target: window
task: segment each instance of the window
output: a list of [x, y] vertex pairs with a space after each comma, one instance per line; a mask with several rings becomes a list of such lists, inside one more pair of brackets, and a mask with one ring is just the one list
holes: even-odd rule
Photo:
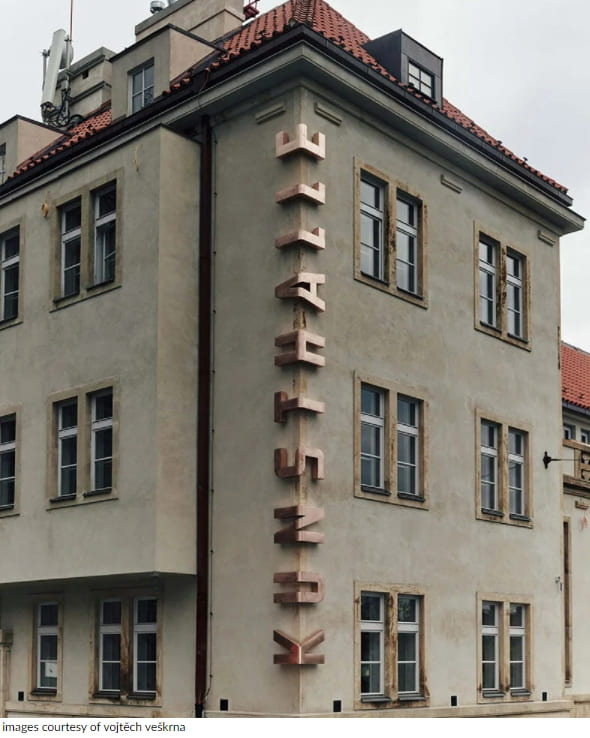
[[396, 275], [398, 288], [410, 293], [418, 293], [418, 207], [416, 203], [398, 195], [397, 202], [396, 237]]
[[524, 525], [530, 527], [532, 523], [532, 503], [529, 486], [529, 461], [530, 455], [528, 451], [529, 435], [526, 431], [478, 414], [478, 478], [478, 492], [476, 516], [482, 519]]
[[105, 600], [100, 603], [99, 648], [99, 691], [120, 692], [121, 650], [121, 600]]
[[152, 60], [140, 68], [130, 73], [131, 113], [135, 113], [151, 103], [154, 95], [154, 61]]
[[494, 698], [500, 699], [511, 698], [521, 699], [530, 697], [530, 648], [527, 635], [530, 631], [530, 604], [526, 602], [512, 602], [507, 599], [499, 600], [489, 600], [484, 596], [479, 599], [480, 603], [481, 623], [480, 659], [481, 667], [481, 697], [485, 699]]
[[575, 425], [563, 423], [563, 440], [575, 440], [576, 436], [576, 430]]
[[0, 418], [0, 510], [13, 508], [15, 499], [16, 459], [16, 415], [8, 415]]
[[426, 704], [426, 696], [423, 653], [424, 645], [421, 625], [423, 606], [423, 594], [395, 586], [371, 589], [357, 585], [359, 607], [358, 632], [358, 694], [357, 707], [368, 709], [372, 707], [385, 707], [414, 701], [418, 704]]
[[67, 297], [78, 295], [80, 291], [81, 236], [81, 204], [79, 198], [77, 200], [64, 206], [61, 211], [61, 297]]
[[95, 491], [111, 489], [112, 483], [112, 408], [113, 404], [112, 389], [97, 393], [92, 396], [92, 450], [91, 473], [91, 489]]
[[380, 489], [384, 488], [384, 477], [383, 473], [384, 459], [384, 410], [385, 404], [383, 391], [362, 383], [361, 388], [361, 485]]
[[116, 185], [111, 185], [105, 189], [97, 192], [94, 197], [94, 285], [113, 281], [115, 277], [116, 249]]
[[361, 269], [362, 273], [379, 280], [384, 280], [385, 247], [384, 240], [385, 210], [384, 202], [387, 196], [386, 185], [363, 174], [361, 178], [360, 190], [361, 214]]
[[580, 431], [580, 442], [586, 444], [590, 444], [590, 429], [581, 428]]
[[408, 82], [422, 93], [432, 98], [433, 96], [433, 76], [429, 73], [414, 63], [410, 61], [408, 63]]
[[6, 179], [6, 144], [0, 144], [0, 186], [4, 183]]
[[525, 348], [531, 348], [528, 344], [529, 333], [527, 303], [528, 275], [528, 262], [524, 255], [479, 231], [477, 241], [477, 293], [476, 328]]
[[479, 249], [480, 295], [480, 321], [484, 324], [494, 327], [497, 327], [497, 303], [496, 299], [497, 291], [497, 244], [480, 240]]
[[135, 600], [134, 629], [134, 672], [133, 679], [134, 693], [155, 693], [156, 689], [157, 641], [157, 600], [153, 598], [138, 599]]
[[425, 236], [425, 207], [419, 197], [389, 179], [387, 175], [356, 161], [356, 177], [355, 274], [356, 279], [405, 300], [427, 308], [424, 252]]
[[424, 462], [424, 422], [425, 404], [422, 400], [397, 391], [396, 388], [357, 377], [356, 385], [358, 414], [357, 427], [357, 452], [356, 456], [357, 496], [410, 505], [424, 507], [426, 502], [426, 478]]
[[498, 613], [499, 607], [498, 603], [488, 602], [482, 602], [482, 690], [487, 691], [491, 690], [495, 691], [499, 691], [499, 617]]
[[98, 614], [96, 655], [97, 661], [95, 697], [111, 697], [115, 694], [134, 699], [154, 699], [158, 691], [158, 658], [159, 646], [158, 623], [158, 598], [153, 596], [138, 596], [140, 597], [106, 598], [98, 602]]
[[48, 486], [48, 496], [51, 504], [65, 505], [91, 501], [91, 499], [116, 495], [114, 468], [117, 424], [116, 413], [116, 397], [113, 386], [98, 386], [70, 394], [63, 394], [51, 399], [53, 423], [53, 450], [49, 458], [56, 472], [52, 474]]
[[19, 229], [14, 229], [0, 236], [0, 266], [1, 270], [0, 279], [0, 321], [14, 320], [18, 316], [19, 298], [20, 253], [19, 234]]
[[75, 197], [70, 196], [57, 206], [54, 224], [57, 234], [54, 243], [52, 287], [55, 309], [60, 309], [78, 301], [119, 286], [120, 242], [118, 235], [121, 221], [117, 211], [120, 197], [120, 186], [111, 176], [81, 189]]
[[60, 403], [57, 409], [58, 467], [57, 493], [59, 497], [76, 495], [77, 487], [77, 452], [78, 438], [77, 399]]
[[34, 642], [35, 654], [35, 669], [33, 694], [56, 695], [59, 689], [61, 652], [60, 623], [60, 604], [56, 601], [44, 601], [37, 604], [35, 618], [35, 638]]

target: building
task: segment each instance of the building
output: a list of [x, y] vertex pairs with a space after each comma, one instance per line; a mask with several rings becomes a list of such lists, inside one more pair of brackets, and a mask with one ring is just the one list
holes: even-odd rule
[[588, 514], [590, 489], [590, 354], [563, 342], [561, 352], [563, 413], [563, 444], [561, 456], [563, 483], [563, 566], [560, 585], [563, 589], [564, 603], [564, 641], [566, 694], [574, 699], [579, 714], [589, 715], [587, 695], [590, 685], [590, 671], [587, 666], [590, 649], [585, 620], [585, 605], [590, 589], [586, 564], [588, 553]]
[[48, 144], [48, 126], [15, 118], [0, 127], [8, 177], [0, 189], [2, 312], [0, 327], [0, 479], [1, 707], [5, 715], [167, 716], [567, 716], [585, 708], [566, 691], [560, 467], [543, 463], [543, 451], [559, 448], [559, 238], [584, 226], [565, 188], [513, 154], [443, 97], [443, 59], [400, 30], [372, 40], [322, 0], [290, 0], [261, 16], [238, 0], [177, 0], [136, 26], [137, 43], [117, 55], [104, 48], [71, 66], [45, 113], [75, 125]]

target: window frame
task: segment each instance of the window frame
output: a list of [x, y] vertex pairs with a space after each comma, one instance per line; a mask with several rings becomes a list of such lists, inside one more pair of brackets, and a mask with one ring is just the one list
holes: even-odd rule
[[[413, 86], [416, 90], [432, 99], [435, 99], [434, 91], [435, 79], [434, 75], [411, 59], [408, 59], [407, 73], [408, 85]], [[429, 83], [428, 85], [424, 85], [422, 77], [428, 77]], [[418, 74], [412, 71], [410, 67], [414, 67]], [[417, 84], [412, 80], [415, 80], [419, 83]]]
[[[0, 329], [21, 321], [22, 285], [22, 279], [23, 271], [21, 262], [22, 260], [22, 227], [18, 224], [4, 230], [0, 235]], [[14, 269], [16, 266], [18, 270], [16, 297], [17, 304], [16, 313], [8, 317], [5, 317], [5, 300], [7, 295], [6, 286], [6, 272], [10, 269]], [[6, 243], [9, 239], [16, 238], [18, 241], [18, 254], [5, 258]], [[14, 294], [13, 290], [10, 294]]]
[[[157, 705], [161, 702], [161, 668], [163, 651], [162, 632], [163, 610], [163, 600], [160, 592], [156, 589], [142, 589], [99, 590], [93, 593], [95, 598], [92, 605], [94, 625], [90, 645], [90, 659], [94, 667], [91, 671], [90, 698], [93, 703], [110, 704], [114, 701], [129, 705], [142, 705], [146, 703]], [[120, 653], [119, 690], [103, 689], [103, 645], [102, 636], [107, 632], [102, 622], [102, 603], [119, 601], [121, 609], [120, 625], [115, 626], [114, 630], [120, 634]], [[156, 643], [155, 690], [137, 691], [137, 634], [144, 632], [155, 633]], [[144, 627], [137, 624], [137, 605], [140, 600], [154, 600], [156, 604], [156, 622], [148, 624]]]
[[[355, 371], [354, 379], [354, 493], [356, 497], [427, 510], [429, 503], [428, 462], [427, 450], [428, 444], [428, 402], [422, 389], [390, 382]], [[383, 409], [382, 460], [382, 487], [377, 487], [363, 484], [362, 465], [362, 426], [363, 422], [362, 403], [362, 387], [366, 387], [381, 393]], [[415, 494], [411, 494], [399, 489], [398, 478], [398, 454], [400, 430], [398, 426], [398, 398], [412, 400], [417, 406], [418, 424], [416, 431], [417, 442], [416, 459], [417, 481]]]
[[14, 477], [0, 477], [0, 482], [11, 478], [13, 481], [13, 499], [11, 504], [8, 503], [0, 505], [0, 517], [14, 514], [17, 505], [20, 470], [19, 448], [20, 418], [19, 408], [12, 408], [0, 411], [0, 434], [2, 423], [15, 422], [14, 439], [3, 443], [0, 436], [0, 456], [8, 453], [13, 454]]
[[[111, 181], [105, 186], [92, 191], [91, 196], [93, 207], [92, 265], [93, 287], [111, 283], [115, 281], [117, 270], [117, 212], [118, 208], [117, 197], [117, 181]], [[108, 258], [105, 253], [105, 239], [98, 235], [114, 223], [114, 248], [112, 252], [113, 272], [111, 277], [107, 275], [106, 263]], [[100, 210], [101, 198], [112, 193], [115, 195], [115, 209], [101, 215]]]
[[[531, 428], [527, 423], [509, 421], [485, 410], [477, 409], [475, 415], [476, 477], [475, 513], [477, 519], [500, 523], [532, 528], [534, 524], [533, 513], [532, 456], [533, 458]], [[483, 486], [485, 481], [482, 476], [482, 454], [491, 452], [490, 447], [483, 445], [482, 428], [484, 424], [496, 426], [497, 430], [496, 469], [496, 509], [483, 506]], [[511, 488], [509, 466], [511, 459], [509, 440], [511, 431], [521, 434], [523, 455], [520, 457], [522, 466], [523, 514], [517, 513], [511, 510], [510, 494]]]
[[[531, 287], [529, 254], [524, 250], [504, 241], [490, 228], [474, 223], [474, 302], [475, 329], [528, 351], [532, 350], [530, 316], [530, 291]], [[481, 302], [485, 296], [481, 294], [481, 274], [494, 275], [494, 287], [493, 291], [495, 318], [494, 324], [482, 319]], [[510, 306], [510, 287], [518, 287], [521, 301], [520, 312], [521, 330], [519, 334], [510, 331], [509, 313], [514, 311]], [[495, 268], [481, 258], [481, 245], [493, 248], [495, 255]], [[516, 259], [521, 266], [521, 274], [518, 280], [513, 276], [508, 274], [508, 259]]]
[[[48, 398], [48, 422], [49, 426], [47, 460], [48, 467], [47, 480], [47, 510], [117, 498], [119, 407], [119, 394], [118, 379], [112, 378], [93, 385], [75, 388], [54, 394]], [[112, 429], [111, 444], [111, 486], [100, 489], [93, 489], [94, 475], [93, 470], [95, 437], [93, 419], [93, 408], [96, 397], [102, 396], [112, 391], [112, 416], [108, 425]], [[61, 439], [59, 425], [60, 408], [76, 401], [77, 405], [76, 447], [77, 467], [76, 493], [59, 494], [60, 448], [59, 444]], [[107, 425], [102, 423], [95, 427], [102, 430]]]
[[[533, 600], [527, 596], [492, 593], [478, 593], [476, 599], [477, 619], [478, 697], [478, 703], [528, 701], [532, 699], [533, 653], [532, 645], [533, 621]], [[496, 638], [497, 668], [495, 687], [484, 689], [482, 669], [483, 659], [483, 637], [494, 633]], [[511, 686], [511, 663], [510, 641], [517, 631], [524, 639], [525, 646], [523, 671], [524, 685]], [[517, 629], [510, 624], [510, 610], [513, 605], [523, 606], [523, 628]], [[484, 603], [493, 604], [496, 610], [496, 626], [484, 625], [482, 614]]]
[[[119, 169], [99, 178], [76, 190], [54, 200], [51, 205], [53, 210], [52, 223], [52, 275], [50, 293], [50, 311], [58, 310], [121, 286], [122, 270], [122, 235], [124, 226], [123, 201], [123, 171]], [[64, 214], [69, 208], [73, 208], [79, 200], [81, 209], [79, 275], [79, 291], [75, 294], [63, 295], [63, 266], [64, 262], [62, 225]], [[96, 216], [100, 196], [115, 189], [116, 208], [99, 220], [98, 227], [110, 221], [115, 223], [114, 276], [108, 280], [98, 280], [95, 265], [99, 250], [96, 243], [97, 220]]]
[[567, 440], [576, 441], [576, 425], [569, 423], [563, 423], [562, 427], [563, 429], [563, 440]]
[[[429, 706], [429, 691], [427, 679], [426, 638], [426, 628], [427, 618], [425, 589], [415, 585], [398, 585], [355, 582], [355, 710], [376, 710], [406, 707]], [[363, 595], [379, 595], [382, 603], [382, 622], [374, 624], [383, 635], [381, 643], [381, 658], [382, 692], [378, 694], [374, 692], [361, 693], [361, 633], [370, 630], [375, 631], [370, 621], [361, 621], [361, 604]], [[399, 597], [408, 597], [416, 600], [418, 617], [417, 629], [412, 623], [412, 632], [416, 633], [417, 648], [416, 659], [417, 666], [416, 683], [418, 689], [414, 692], [403, 692], [399, 690], [399, 650], [398, 645], [400, 633], [409, 632], [399, 620]]]
[[[423, 197], [405, 183], [393, 179], [383, 172], [355, 157], [354, 162], [354, 279], [426, 309], [428, 304], [426, 247], [427, 249], [427, 207]], [[361, 224], [364, 206], [361, 200], [362, 180], [381, 188], [383, 195], [382, 249], [382, 276], [366, 273], [362, 269]], [[400, 236], [397, 232], [408, 231], [408, 225], [398, 220], [398, 201], [411, 205], [415, 212], [415, 233], [410, 234], [415, 240], [415, 289], [412, 291], [398, 285], [398, 256], [397, 249]]]
[[4, 184], [6, 180], [6, 143], [0, 143], [0, 185]]
[[[129, 114], [132, 115], [142, 110], [154, 101], [155, 79], [155, 58], [153, 57], [145, 61], [128, 72], [128, 84]], [[145, 73], [147, 69], [152, 69], [152, 84], [146, 87], [145, 82]], [[135, 94], [133, 91], [134, 80], [141, 74], [141, 88]], [[134, 99], [141, 94], [141, 104], [135, 109]], [[146, 91], [151, 88], [151, 99], [146, 101]]]
[[[32, 630], [30, 684], [28, 699], [35, 701], [62, 701], [63, 653], [63, 600], [61, 595], [52, 593], [46, 594], [37, 596], [32, 599]], [[57, 653], [56, 684], [55, 688], [40, 686], [41, 642], [42, 635], [55, 635], [57, 639]], [[40, 619], [41, 607], [45, 605], [57, 605], [57, 624], [49, 626], [40, 626]]]
[[[90, 470], [90, 489], [91, 493], [107, 492], [113, 487], [113, 475], [112, 471], [113, 455], [113, 413], [112, 409], [113, 401], [113, 387], [109, 388], [90, 393], [91, 415], [91, 430], [90, 453], [91, 457]], [[97, 457], [97, 439], [99, 433], [103, 433], [110, 430], [111, 440], [110, 438], [111, 452], [110, 456]], [[97, 463], [106, 461], [111, 463], [110, 479], [110, 484], [99, 487], [96, 486], [97, 474]], [[96, 419], [97, 400], [108, 396], [111, 396], [111, 415], [100, 419]]]

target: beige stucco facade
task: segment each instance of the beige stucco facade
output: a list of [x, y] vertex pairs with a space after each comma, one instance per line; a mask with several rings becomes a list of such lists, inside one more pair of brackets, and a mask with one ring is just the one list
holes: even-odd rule
[[[0, 669], [6, 672], [3, 705], [6, 715], [194, 716], [196, 659], [203, 657], [208, 677], [205, 716], [389, 717], [568, 716], [589, 690], [583, 645], [574, 650], [574, 685], [567, 685], [563, 581], [564, 517], [574, 519], [574, 497], [561, 496], [561, 468], [543, 464], [543, 451], [560, 447], [559, 237], [582, 227], [583, 221], [549, 190], [523, 179], [340, 62], [301, 42], [164, 107], [152, 118], [144, 111], [126, 127], [129, 72], [150, 59], [180, 60], [200, 43], [153, 20], [137, 45], [113, 60], [115, 132], [0, 194], [0, 235], [18, 230], [20, 241], [19, 313], [0, 329], [0, 417], [16, 419], [16, 488], [14, 502], [0, 513]], [[102, 602], [120, 601], [121, 668], [129, 678], [137, 665], [136, 601], [157, 601], [155, 689], [106, 694], [100, 687]], [[207, 573], [207, 644], [197, 643], [198, 572], [198, 390], [210, 381]], [[362, 262], [362, 182], [385, 192], [383, 258], [390, 280], [368, 276]], [[94, 396], [112, 391], [113, 483], [107, 492], [92, 491]], [[78, 434], [78, 489], [72, 497], [57, 491], [61, 406], [73, 398], [84, 411]], [[375, 389], [383, 401], [383, 446], [379, 454], [387, 484], [367, 485], [364, 468], [362, 389]], [[96, 198], [116, 190], [116, 258], [113, 280], [96, 283]], [[56, 686], [51, 693], [38, 689], [38, 603], [58, 604]], [[395, 209], [398, 199], [416, 209], [418, 289], [405, 291], [395, 282], [401, 248]], [[416, 493], [400, 489], [398, 400], [411, 400], [418, 412]], [[384, 603], [381, 623], [380, 690], [365, 689], [363, 598], [368, 592]], [[211, 309], [199, 325], [199, 279], [203, 277], [205, 195], [200, 190], [208, 124], [211, 128]], [[416, 689], [401, 689], [398, 611], [402, 597], [416, 604]], [[78, 293], [64, 297], [63, 217], [71, 203], [80, 202], [80, 283]], [[497, 326], [481, 321], [479, 244], [482, 239], [497, 249]], [[522, 266], [523, 328], [517, 338], [507, 329], [506, 259], [515, 255]], [[483, 504], [482, 430], [487, 422], [497, 432], [497, 504]], [[482, 606], [495, 607], [495, 689], [482, 684]], [[524, 504], [516, 513], [510, 501], [509, 441], [515, 428], [523, 441]], [[523, 684], [511, 686], [513, 605], [522, 609]], [[211, 330], [211, 364], [198, 372], [204, 322]], [[573, 599], [573, 632], [582, 630], [584, 583]], [[571, 522], [575, 571], [583, 571], [584, 544]], [[213, 3], [226, 23], [236, 4]], [[177, 3], [196, 28], [191, 3]]]

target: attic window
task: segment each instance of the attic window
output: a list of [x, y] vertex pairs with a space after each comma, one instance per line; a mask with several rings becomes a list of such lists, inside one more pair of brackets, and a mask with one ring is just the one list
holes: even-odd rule
[[414, 86], [417, 90], [431, 98], [433, 97], [433, 75], [410, 61], [408, 63], [408, 83]]
[[135, 113], [151, 103], [154, 96], [154, 60], [152, 59], [144, 65], [131, 72], [129, 76], [130, 80], [131, 113]]

